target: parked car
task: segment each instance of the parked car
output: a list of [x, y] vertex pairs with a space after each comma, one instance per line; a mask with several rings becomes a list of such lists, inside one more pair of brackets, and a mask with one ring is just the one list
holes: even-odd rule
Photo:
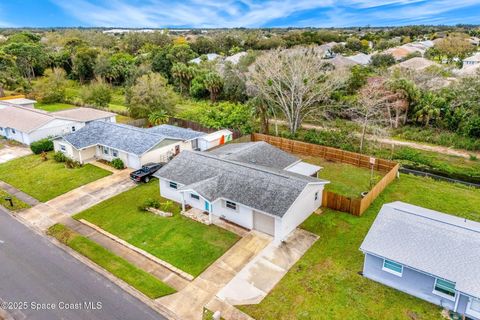
[[149, 182], [153, 174], [158, 170], [165, 164], [163, 163], [149, 163], [144, 165], [143, 164], [142, 168], [130, 173], [130, 178], [137, 183], [144, 182], [146, 183]]

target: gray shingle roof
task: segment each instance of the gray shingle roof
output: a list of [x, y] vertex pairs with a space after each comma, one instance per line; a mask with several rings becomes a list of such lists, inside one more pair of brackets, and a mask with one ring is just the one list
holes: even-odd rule
[[259, 142], [235, 143], [226, 145], [208, 152], [219, 157], [219, 158], [265, 166], [271, 168], [283, 169], [300, 160], [299, 158], [281, 150], [265, 142]]
[[125, 151], [132, 154], [141, 155], [162, 141], [169, 138], [162, 135], [151, 133], [144, 129], [138, 128], [131, 126], [114, 123], [99, 121], [95, 121], [88, 124], [84, 127], [63, 137], [66, 141], [73, 145], [75, 148], [80, 149], [98, 144]]
[[179, 183], [184, 185], [181, 189], [185, 190], [192, 189], [210, 201], [223, 198], [245, 205], [258, 210], [282, 217], [309, 183], [328, 183], [325, 181], [300, 175], [282, 170], [222, 159], [212, 153], [184, 151], [165, 166], [155, 173], [156, 177]]
[[455, 282], [457, 290], [476, 297], [480, 297], [480, 223], [445, 214], [431, 210], [401, 202], [394, 202], [383, 206], [369, 231], [360, 248], [363, 251], [392, 260], [418, 270]]
[[166, 125], [161, 125], [145, 129], [149, 132], [169, 137], [175, 138], [179, 138], [183, 140], [189, 140], [197, 138], [201, 136], [206, 135], [206, 133], [202, 132], [195, 131], [191, 129], [187, 129], [175, 126], [164, 124]]

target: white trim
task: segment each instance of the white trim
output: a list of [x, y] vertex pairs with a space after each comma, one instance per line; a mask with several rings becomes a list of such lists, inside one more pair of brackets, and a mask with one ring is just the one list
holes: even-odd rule
[[480, 312], [478, 311], [473, 310], [469, 307], [471, 307], [472, 300], [477, 300], [480, 304], [480, 299], [475, 298], [471, 297], [470, 297], [468, 302], [467, 305], [465, 312], [468, 315], [474, 316], [475, 317], [480, 318]]
[[436, 290], [435, 289], [436, 285], [437, 287], [437, 282], [439, 279], [444, 281], [453, 282], [442, 278], [440, 278], [436, 277], [435, 280], [433, 288], [432, 293], [438, 296], [442, 297], [451, 301], [455, 301], [458, 293], [457, 292], [454, 288], [455, 292], [454, 296], [451, 296], [449, 295]]
[[[382, 270], [389, 273], [397, 276], [402, 277], [403, 273], [403, 268], [404, 268], [402, 264], [396, 262], [388, 259], [383, 259], [382, 268]], [[398, 264], [401, 266], [401, 272], [397, 272], [388, 268], [385, 267], [385, 262], [387, 261]]]

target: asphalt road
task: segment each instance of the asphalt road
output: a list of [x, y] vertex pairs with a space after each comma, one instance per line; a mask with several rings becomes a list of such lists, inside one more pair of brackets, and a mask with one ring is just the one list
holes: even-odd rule
[[[66, 319], [71, 320], [100, 319], [104, 320], [111, 319], [139, 320], [144, 319], [166, 319], [134, 297], [128, 294], [109, 280], [94, 271], [25, 226], [13, 218], [0, 207], [0, 307], [15, 310], [6, 310], [15, 319], [43, 320]], [[65, 309], [69, 307], [75, 309]]]

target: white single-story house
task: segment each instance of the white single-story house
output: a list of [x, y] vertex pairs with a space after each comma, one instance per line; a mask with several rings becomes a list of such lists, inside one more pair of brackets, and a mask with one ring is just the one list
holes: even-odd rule
[[13, 140], [29, 145], [33, 142], [48, 137], [57, 137], [77, 130], [81, 128], [91, 121], [97, 120], [111, 122], [115, 122], [115, 114], [96, 109], [86, 108], [79, 108], [58, 112], [49, 113], [49, 112], [28, 107], [0, 104], [0, 135]]
[[1, 99], [0, 101], [0, 105], [13, 106], [20, 106], [30, 108], [34, 108], [34, 106], [36, 102], [37, 101], [25, 98], [12, 98], [10, 99]]
[[93, 121], [81, 129], [54, 140], [54, 149], [64, 153], [69, 157], [83, 163], [96, 159], [103, 159], [109, 161], [119, 157], [127, 167], [137, 169], [146, 163], [155, 162], [167, 162], [182, 151], [196, 149], [198, 143], [197, 138], [206, 134], [204, 133], [168, 125], [163, 125], [145, 129], [121, 124], [98, 121]]
[[463, 62], [463, 66], [470, 66], [480, 64], [480, 52], [478, 52], [471, 56], [464, 59]]
[[394, 202], [383, 205], [360, 248], [365, 256], [363, 275], [368, 278], [473, 319], [480, 320], [480, 223], [401, 202]]
[[231, 144], [206, 152], [184, 151], [153, 175], [159, 179], [161, 195], [165, 198], [181, 203], [184, 212], [187, 205], [206, 212], [211, 222], [217, 219], [224, 219], [247, 229], [254, 229], [273, 236], [276, 244], [280, 243], [313, 212], [321, 206], [323, 189], [327, 181], [283, 169], [302, 162], [299, 159], [264, 142]]

